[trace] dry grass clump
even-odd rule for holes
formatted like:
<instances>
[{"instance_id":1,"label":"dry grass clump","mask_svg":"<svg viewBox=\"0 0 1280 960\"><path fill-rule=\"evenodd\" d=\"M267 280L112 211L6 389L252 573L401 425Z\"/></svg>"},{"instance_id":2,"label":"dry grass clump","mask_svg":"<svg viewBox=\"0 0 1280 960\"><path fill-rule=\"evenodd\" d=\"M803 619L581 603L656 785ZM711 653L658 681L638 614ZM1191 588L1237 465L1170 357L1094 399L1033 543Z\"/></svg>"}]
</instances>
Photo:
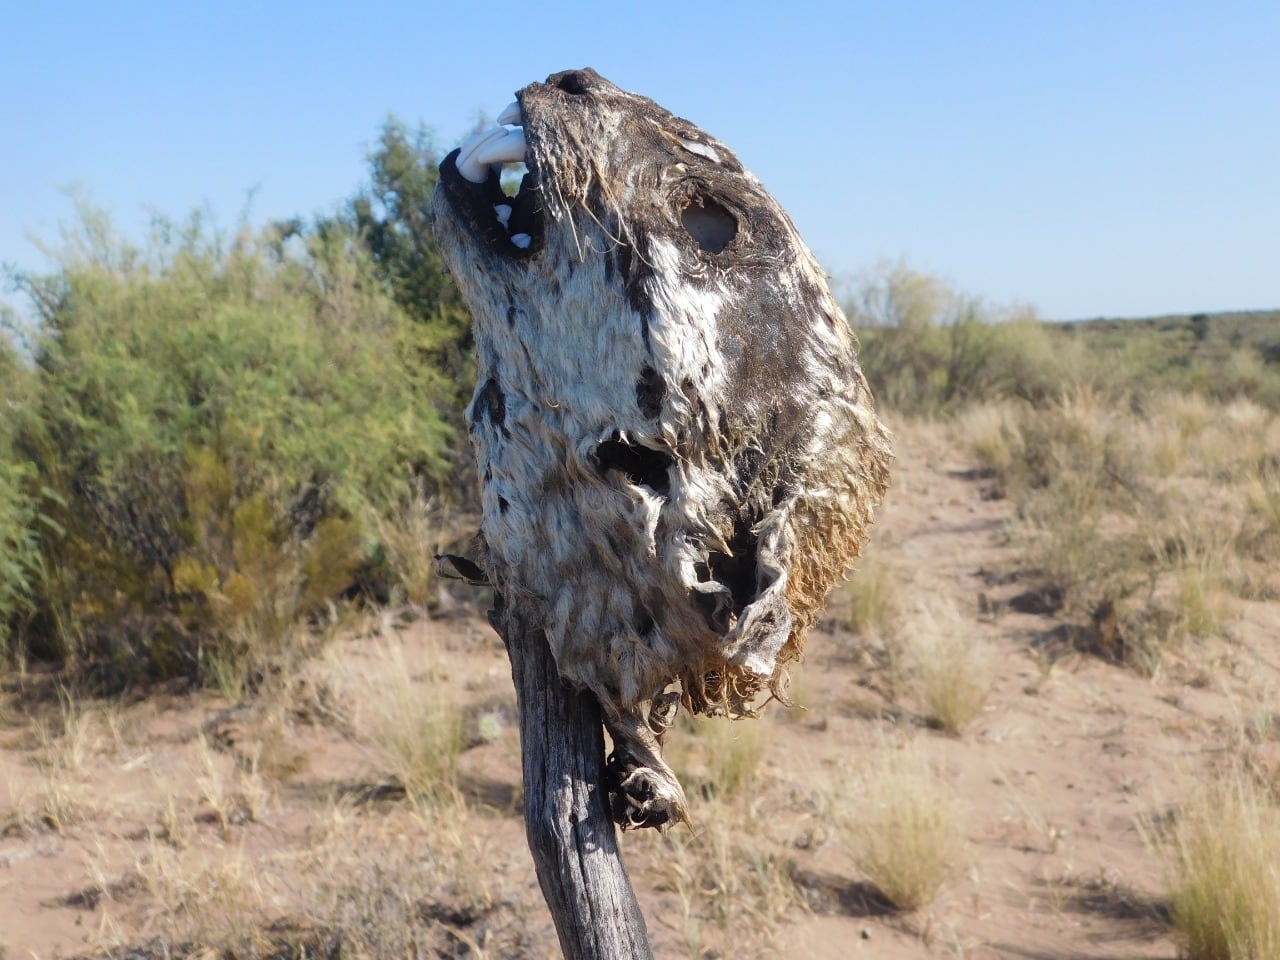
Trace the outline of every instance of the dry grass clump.
<instances>
[{"instance_id":1,"label":"dry grass clump","mask_svg":"<svg viewBox=\"0 0 1280 960\"><path fill-rule=\"evenodd\" d=\"M676 894L681 906L682 934L688 956L699 959L708 955L767 958L779 955L779 927L789 915L804 908L804 902L794 880L792 858L761 834L758 824L765 813L722 807L715 816L700 817L696 832L673 831L651 842L662 844L661 855L669 870L660 886ZM709 948L719 948L709 955Z\"/></svg>"},{"instance_id":2,"label":"dry grass clump","mask_svg":"<svg viewBox=\"0 0 1280 960\"><path fill-rule=\"evenodd\" d=\"M892 563L882 550L866 550L849 582L842 591L845 608L845 625L853 634L870 634L882 637L889 636L894 630L901 608L898 579Z\"/></svg>"},{"instance_id":3,"label":"dry grass clump","mask_svg":"<svg viewBox=\"0 0 1280 960\"><path fill-rule=\"evenodd\" d=\"M909 685L922 713L931 724L952 735L959 735L982 711L991 693L996 676L994 655L989 645L971 634L964 619L954 605L936 603L920 608L903 627L903 640L909 656Z\"/></svg>"},{"instance_id":4,"label":"dry grass clump","mask_svg":"<svg viewBox=\"0 0 1280 960\"><path fill-rule=\"evenodd\" d=\"M1078 626L1077 643L1086 649L1152 674L1160 669L1170 651L1186 640L1225 636L1239 609L1234 599L1262 589L1256 565L1280 539L1280 473L1274 452L1280 442L1280 419L1246 398L1219 404L1194 395L1160 394L1150 397L1112 397L1093 389L1075 388L1045 408L1010 402L973 408L957 422L972 452L990 473L997 494L1009 496L1017 509L1012 534L1045 593L1057 597L1066 617Z\"/></svg>"},{"instance_id":5,"label":"dry grass clump","mask_svg":"<svg viewBox=\"0 0 1280 960\"><path fill-rule=\"evenodd\" d=\"M103 906L103 919L95 944L113 956L146 942L145 956L216 956L239 960L273 957L386 957L453 956L460 947L467 956L517 955L537 937L514 894L500 885L506 864L495 859L484 846L483 831L468 830L466 823L407 806L383 815L368 815L341 803L328 809L303 848L286 848L254 856L244 844L196 845L179 851L152 838L131 869L114 880L92 859L89 865L90 886L80 898Z\"/></svg>"},{"instance_id":6,"label":"dry grass clump","mask_svg":"<svg viewBox=\"0 0 1280 960\"><path fill-rule=\"evenodd\" d=\"M1156 844L1166 862L1172 919L1176 933L1190 960L1272 960L1280 955L1280 814L1269 798L1243 774L1238 773L1210 786L1185 805L1173 826L1155 830Z\"/></svg>"},{"instance_id":7,"label":"dry grass clump","mask_svg":"<svg viewBox=\"0 0 1280 960\"><path fill-rule=\"evenodd\" d=\"M425 609L436 601L436 577L434 555L440 551L430 545L440 544L442 532L447 527L445 511L438 499L426 493L419 482L390 514L371 513L372 522L376 530L389 572L397 581L392 585L392 604L404 603Z\"/></svg>"},{"instance_id":8,"label":"dry grass clump","mask_svg":"<svg viewBox=\"0 0 1280 960\"><path fill-rule=\"evenodd\" d=\"M224 838L230 839L232 826L259 821L270 799L270 791L259 772L256 752L237 765L229 777L202 734L198 740L200 768L195 781L201 799L208 807ZM166 821L166 834L173 835Z\"/></svg>"},{"instance_id":9,"label":"dry grass clump","mask_svg":"<svg viewBox=\"0 0 1280 960\"><path fill-rule=\"evenodd\" d=\"M688 718L682 713L675 734L669 741L668 753L674 766L681 771L687 787L707 801L728 801L742 795L755 783L767 744L767 730L765 724L755 719L731 720L724 718Z\"/></svg>"},{"instance_id":10,"label":"dry grass clump","mask_svg":"<svg viewBox=\"0 0 1280 960\"><path fill-rule=\"evenodd\" d=\"M91 770L95 758L118 751L123 741L119 709L111 702L90 703L79 698L70 689L60 688L58 692L58 709L49 716L37 718L33 725L35 751L31 760L40 773L36 783L13 796L14 810L6 819L20 829L47 828L58 832L95 814L100 804L92 783Z\"/></svg>"},{"instance_id":11,"label":"dry grass clump","mask_svg":"<svg viewBox=\"0 0 1280 960\"><path fill-rule=\"evenodd\" d=\"M379 639L370 646L368 657L330 657L326 667L330 682L344 706L352 729L387 775L391 776L416 801L432 806L460 803L458 780L460 757L468 741L458 691L429 649L413 654L399 638Z\"/></svg>"},{"instance_id":12,"label":"dry grass clump","mask_svg":"<svg viewBox=\"0 0 1280 960\"><path fill-rule=\"evenodd\" d=\"M884 746L867 768L845 783L839 793L830 800L837 831L859 871L898 909L912 911L924 909L933 903L944 886L960 872L966 862L967 848L956 795L938 770L913 742L902 746Z\"/></svg>"},{"instance_id":13,"label":"dry grass clump","mask_svg":"<svg viewBox=\"0 0 1280 960\"><path fill-rule=\"evenodd\" d=\"M305 878L303 911L309 928L327 931L343 957L487 956L485 938L494 936L493 948L512 947L526 935L520 930L529 924L516 908L505 932L491 931L473 937L467 930L502 907L511 912L516 900L502 885L504 863L500 863L486 847L486 831L469 829L465 822L449 814L416 809L388 818L367 818L351 807L337 806L329 811L319 841L305 854L301 867Z\"/></svg>"},{"instance_id":14,"label":"dry grass clump","mask_svg":"<svg viewBox=\"0 0 1280 960\"><path fill-rule=\"evenodd\" d=\"M271 918L286 909L289 888L277 865L266 859L253 857L240 846L213 850L183 851L152 841L130 873L115 884L104 887L104 892L116 891L121 903L107 915L118 914L129 926L155 936L187 955L198 955L197 948L212 948L234 958L265 956L271 947L264 933ZM107 923L107 940L101 947L123 947L124 926Z\"/></svg>"}]
</instances>

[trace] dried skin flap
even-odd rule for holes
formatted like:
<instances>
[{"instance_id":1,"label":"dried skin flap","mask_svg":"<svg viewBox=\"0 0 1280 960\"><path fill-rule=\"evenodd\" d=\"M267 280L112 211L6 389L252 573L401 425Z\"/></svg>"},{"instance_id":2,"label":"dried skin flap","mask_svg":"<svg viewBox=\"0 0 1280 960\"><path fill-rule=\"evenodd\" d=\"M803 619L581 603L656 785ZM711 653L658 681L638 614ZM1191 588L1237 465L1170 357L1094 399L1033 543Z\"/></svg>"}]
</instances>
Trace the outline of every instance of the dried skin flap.
<instances>
[{"instance_id":1,"label":"dried skin flap","mask_svg":"<svg viewBox=\"0 0 1280 960\"><path fill-rule=\"evenodd\" d=\"M555 75L518 92L528 176L514 200L500 194L496 171L479 184L457 172L454 153L443 164L433 209L441 249L473 313L480 371L469 419L483 486L484 567L500 593L542 620L561 675L598 695L616 737L653 740L649 722L655 699L677 681L686 705L696 712L747 713L802 648L803 637L831 585L858 550L888 481L889 443L857 364L854 339L813 258L784 212L725 145L653 103L584 70Z\"/></svg>"}]
</instances>

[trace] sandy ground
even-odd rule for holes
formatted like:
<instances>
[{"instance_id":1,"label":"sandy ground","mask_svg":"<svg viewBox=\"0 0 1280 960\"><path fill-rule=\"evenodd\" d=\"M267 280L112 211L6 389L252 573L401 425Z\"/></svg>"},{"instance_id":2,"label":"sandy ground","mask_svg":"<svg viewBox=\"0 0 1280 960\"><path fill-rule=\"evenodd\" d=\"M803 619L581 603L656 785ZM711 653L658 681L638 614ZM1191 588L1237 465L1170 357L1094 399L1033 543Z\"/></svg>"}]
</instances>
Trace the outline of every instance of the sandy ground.
<instances>
[{"instance_id":1,"label":"sandy ground","mask_svg":"<svg viewBox=\"0 0 1280 960\"><path fill-rule=\"evenodd\" d=\"M905 958L943 957L1129 960L1176 957L1163 901L1161 868L1139 825L1173 806L1238 748L1242 727L1280 680L1275 649L1280 603L1245 603L1232 640L1185 653L1194 670L1167 670L1153 679L1075 652L1061 642L1054 618L1016 610L1009 602L1025 590L1006 531L1010 505L986 497L983 482L934 430L901 431L896 482L875 533L878 551L892 559L906 603L944 601L960 612L968 636L993 647L999 676L984 712L960 738L929 730L909 710L893 709L865 646L829 621L811 636L807 661L796 669L798 711L771 710L760 722L766 750L749 808L790 853L808 905L787 912L772 946L755 948L758 956ZM315 702L294 695L287 715L274 717L264 706L233 708L213 693L157 693L114 709L83 737L83 756L63 758L56 778L41 761L59 708L44 677L9 678L0 715L0 959L92 955L96 943L147 942L186 901L147 906L136 868L162 838L184 858L237 856L276 869L292 851L311 850L336 797L378 794L378 760ZM469 852L457 862L500 890L506 924L487 950L457 942L447 956L557 956L552 931L540 903L518 816L518 745L505 655L483 619L470 614L408 624L396 633L406 650L428 649L434 663L422 690L443 675L489 723L489 733L463 755ZM954 783L970 848L970 864L927 912L895 914L868 892L813 801L903 731L914 735ZM670 883L664 840L628 835L622 843L660 956L693 956L684 909ZM247 755L262 765L262 796L240 796L234 779ZM337 643L339 655L359 661L368 642L354 637ZM1278 758L1272 742L1256 746L1259 763ZM709 808L694 801L695 826Z\"/></svg>"}]
</instances>

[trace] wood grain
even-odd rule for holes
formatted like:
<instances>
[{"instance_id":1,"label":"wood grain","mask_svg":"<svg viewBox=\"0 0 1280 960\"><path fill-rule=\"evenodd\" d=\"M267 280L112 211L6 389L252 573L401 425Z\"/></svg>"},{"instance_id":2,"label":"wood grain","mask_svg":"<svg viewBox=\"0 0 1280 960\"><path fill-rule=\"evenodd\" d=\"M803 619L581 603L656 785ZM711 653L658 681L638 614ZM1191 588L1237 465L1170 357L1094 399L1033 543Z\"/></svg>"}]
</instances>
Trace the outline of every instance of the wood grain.
<instances>
[{"instance_id":1,"label":"wood grain","mask_svg":"<svg viewBox=\"0 0 1280 960\"><path fill-rule=\"evenodd\" d=\"M652 960L653 955L644 920L620 853L603 786L604 746L600 707L593 694L571 690L561 679L542 630L516 607L499 605L492 618L508 649L518 701L524 784L524 810L527 836L539 881L567 960Z\"/></svg>"}]
</instances>

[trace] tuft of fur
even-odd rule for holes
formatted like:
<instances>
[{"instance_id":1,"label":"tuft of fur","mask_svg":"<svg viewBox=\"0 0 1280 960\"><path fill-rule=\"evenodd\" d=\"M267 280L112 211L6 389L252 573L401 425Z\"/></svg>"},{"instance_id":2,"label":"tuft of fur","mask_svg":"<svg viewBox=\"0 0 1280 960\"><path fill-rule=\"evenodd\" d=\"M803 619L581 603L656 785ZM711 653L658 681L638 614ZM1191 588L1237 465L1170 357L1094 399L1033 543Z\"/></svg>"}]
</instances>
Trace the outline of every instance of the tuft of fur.
<instances>
[{"instance_id":1,"label":"tuft of fur","mask_svg":"<svg viewBox=\"0 0 1280 960\"><path fill-rule=\"evenodd\" d=\"M659 751L673 695L695 712L748 716L778 687L784 664L801 656L805 635L831 586L858 552L889 480L890 443L857 362L856 343L819 267L781 208L724 144L648 100L585 70L561 73L519 91L535 215L530 248L513 249L492 225L492 190L465 181L446 157L433 204L440 249L472 311L480 372L468 419L483 486L484 569L499 593L541 622L562 677L598 697L615 741L615 814L624 826L657 825L685 815L683 793Z\"/></svg>"}]
</instances>

